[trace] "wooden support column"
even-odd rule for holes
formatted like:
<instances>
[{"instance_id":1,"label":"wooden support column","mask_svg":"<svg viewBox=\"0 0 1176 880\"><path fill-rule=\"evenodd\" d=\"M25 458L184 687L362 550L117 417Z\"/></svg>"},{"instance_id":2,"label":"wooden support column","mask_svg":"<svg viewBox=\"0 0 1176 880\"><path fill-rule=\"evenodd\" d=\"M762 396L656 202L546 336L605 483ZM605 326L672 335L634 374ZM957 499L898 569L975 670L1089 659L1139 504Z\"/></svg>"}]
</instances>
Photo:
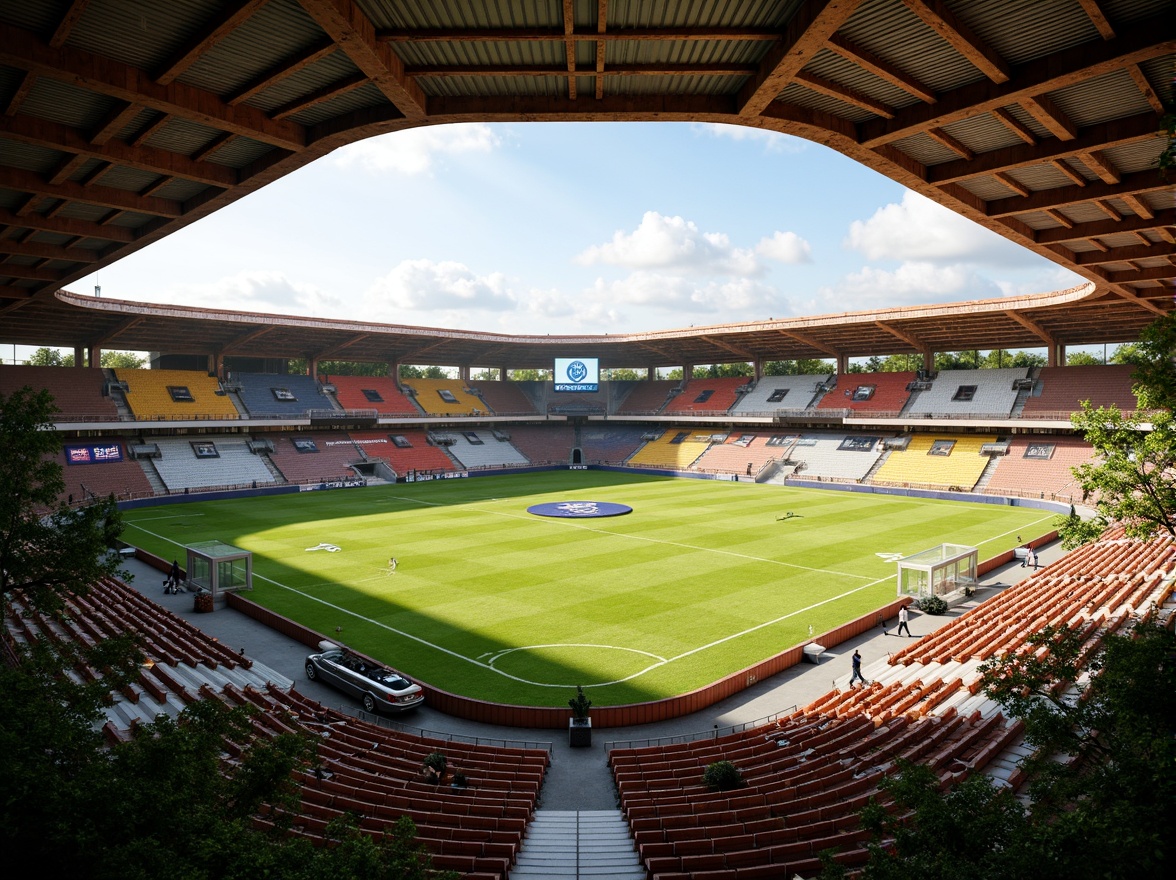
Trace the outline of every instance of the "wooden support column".
<instances>
[{"instance_id":1,"label":"wooden support column","mask_svg":"<svg viewBox=\"0 0 1176 880\"><path fill-rule=\"evenodd\" d=\"M79 346L74 348L74 367L85 367L85 349Z\"/></svg>"},{"instance_id":2,"label":"wooden support column","mask_svg":"<svg viewBox=\"0 0 1176 880\"><path fill-rule=\"evenodd\" d=\"M653 366L646 367L647 381L653 381L656 377L656 368Z\"/></svg>"},{"instance_id":3,"label":"wooden support column","mask_svg":"<svg viewBox=\"0 0 1176 880\"><path fill-rule=\"evenodd\" d=\"M458 367L459 378L468 386L470 381L471 369L469 365L462 365Z\"/></svg>"},{"instance_id":4,"label":"wooden support column","mask_svg":"<svg viewBox=\"0 0 1176 880\"><path fill-rule=\"evenodd\" d=\"M838 376L843 375L849 372L849 356L845 353L838 353L836 361L836 372Z\"/></svg>"},{"instance_id":5,"label":"wooden support column","mask_svg":"<svg viewBox=\"0 0 1176 880\"><path fill-rule=\"evenodd\" d=\"M224 357L223 353L209 353L207 357L207 371L210 375L214 375L223 380L225 378L224 369Z\"/></svg>"},{"instance_id":6,"label":"wooden support column","mask_svg":"<svg viewBox=\"0 0 1176 880\"><path fill-rule=\"evenodd\" d=\"M504 366L500 366L498 369L498 381L502 382L507 381L507 368Z\"/></svg>"},{"instance_id":7,"label":"wooden support column","mask_svg":"<svg viewBox=\"0 0 1176 880\"><path fill-rule=\"evenodd\" d=\"M763 377L763 364L762 359L757 358L752 361L754 381L758 383Z\"/></svg>"},{"instance_id":8,"label":"wooden support column","mask_svg":"<svg viewBox=\"0 0 1176 880\"><path fill-rule=\"evenodd\" d=\"M388 376L393 379L395 385L398 390L403 391L403 387L400 380L399 371L400 361L397 360L387 362L387 368Z\"/></svg>"},{"instance_id":9,"label":"wooden support column","mask_svg":"<svg viewBox=\"0 0 1176 880\"><path fill-rule=\"evenodd\" d=\"M924 349L922 353L923 365L923 369L928 372L933 372L935 368L935 352L930 349Z\"/></svg>"},{"instance_id":10,"label":"wooden support column","mask_svg":"<svg viewBox=\"0 0 1176 880\"><path fill-rule=\"evenodd\" d=\"M683 383L688 382L692 380L693 376L693 365L683 365Z\"/></svg>"},{"instance_id":11,"label":"wooden support column","mask_svg":"<svg viewBox=\"0 0 1176 880\"><path fill-rule=\"evenodd\" d=\"M308 357L307 362L307 373L311 378L316 379L318 378L318 365L319 361L317 357Z\"/></svg>"}]
</instances>

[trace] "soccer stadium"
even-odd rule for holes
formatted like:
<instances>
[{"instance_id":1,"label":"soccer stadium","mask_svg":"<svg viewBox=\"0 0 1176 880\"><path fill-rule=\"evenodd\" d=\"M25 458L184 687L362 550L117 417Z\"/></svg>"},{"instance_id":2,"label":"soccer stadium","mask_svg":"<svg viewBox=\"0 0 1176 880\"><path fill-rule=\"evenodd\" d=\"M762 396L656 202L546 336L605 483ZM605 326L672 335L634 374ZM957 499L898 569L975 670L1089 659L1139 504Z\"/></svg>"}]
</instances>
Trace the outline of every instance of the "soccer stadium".
<instances>
[{"instance_id":1,"label":"soccer stadium","mask_svg":"<svg viewBox=\"0 0 1176 880\"><path fill-rule=\"evenodd\" d=\"M1141 413L1131 364L1068 364L1068 351L1137 342L1173 311L1176 216L1169 179L1176 26L1168 0L878 0L705 3L311 0L159 3L146 19L116 0L27 0L0 8L0 257L0 345L72 349L74 367L0 363L0 397L28 388L52 394L64 482L56 502L79 509L112 496L124 516L119 552L131 579L102 578L55 616L16 592L4 597L6 663L36 642L85 645L131 632L147 657L134 681L109 695L100 728L111 750L135 740L137 729L203 701L251 707L255 742L297 733L315 742L316 760L291 774L298 801L282 823L272 803L248 817L252 827L331 848L340 816L374 838L406 815L433 868L476 880L590 876L661 880L817 877L832 862L854 875L872 858L861 810L879 800L897 813L887 785L909 761L929 768L943 792L981 776L1025 799L1026 727L984 689L985 666L1007 656L1049 656L1035 636L1064 628L1087 662L1107 639L1176 615L1176 555L1171 538L1136 539L1120 527L1065 553L1058 522L1091 513L1074 468L1100 461L1070 417L1085 404ZM374 136L459 121L715 122L779 132L822 144L1086 279L1070 289L989 299L606 335L512 334L129 301L77 293L78 281L346 145ZM357 667L390 670L425 696L407 712L324 680L322 641L344 646ZM1043 366L936 369L936 354L1044 350ZM101 367L104 350L150 353L145 368ZM717 762L732 762L742 783L729 790L702 780ZM910 355L910 370L861 371L862 360ZM78 665L70 676L100 682L105 670ZM377 376L324 367L380 364ZM514 370L548 372L550 379L511 380ZM739 365L742 375L716 377L710 365ZM240 746L225 744L224 767L242 759Z\"/></svg>"}]
</instances>

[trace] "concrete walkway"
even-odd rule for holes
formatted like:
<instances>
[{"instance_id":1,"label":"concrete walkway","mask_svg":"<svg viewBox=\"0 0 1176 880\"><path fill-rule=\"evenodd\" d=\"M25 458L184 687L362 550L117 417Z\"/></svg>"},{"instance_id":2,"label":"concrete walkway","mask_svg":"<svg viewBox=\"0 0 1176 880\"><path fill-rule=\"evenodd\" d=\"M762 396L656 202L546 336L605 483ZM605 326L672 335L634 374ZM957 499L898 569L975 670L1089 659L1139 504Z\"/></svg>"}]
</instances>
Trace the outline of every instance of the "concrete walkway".
<instances>
[{"instance_id":1,"label":"concrete walkway","mask_svg":"<svg viewBox=\"0 0 1176 880\"><path fill-rule=\"evenodd\" d=\"M813 702L850 675L850 654L860 649L867 679L872 679L871 666L882 663L909 640L876 629L829 649L819 665L801 663L703 711L669 721L621 728L595 729L592 748L569 748L564 731L502 727L453 718L427 706L399 720L427 731L502 739L552 742L553 760L542 788L540 806L545 810L573 811L615 809L618 805L615 787L605 761L607 743L700 733L751 722ZM132 585L153 600L225 643L293 679L299 692L326 705L360 708L344 694L319 683L306 680L304 668L307 647L274 631L233 610L221 606L213 614L195 614L191 594L163 595L163 574L133 559L125 567L135 576ZM992 595L1015 584L1033 572L1015 562L994 570L982 579L975 598L939 617L912 612L909 626L914 637L927 635ZM1041 565L1051 564L1063 555L1058 541L1039 550Z\"/></svg>"}]
</instances>

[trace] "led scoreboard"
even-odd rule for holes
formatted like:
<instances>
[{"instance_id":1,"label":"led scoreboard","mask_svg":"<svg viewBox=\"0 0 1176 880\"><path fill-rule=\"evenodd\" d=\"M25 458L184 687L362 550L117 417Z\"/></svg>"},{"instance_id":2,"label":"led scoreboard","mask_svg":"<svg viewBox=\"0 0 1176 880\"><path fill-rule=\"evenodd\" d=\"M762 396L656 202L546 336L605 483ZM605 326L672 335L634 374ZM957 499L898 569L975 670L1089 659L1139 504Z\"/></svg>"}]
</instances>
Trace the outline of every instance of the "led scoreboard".
<instances>
[{"instance_id":1,"label":"led scoreboard","mask_svg":"<svg viewBox=\"0 0 1176 880\"><path fill-rule=\"evenodd\" d=\"M599 358L555 358L554 363L554 392L597 392L599 388Z\"/></svg>"}]
</instances>

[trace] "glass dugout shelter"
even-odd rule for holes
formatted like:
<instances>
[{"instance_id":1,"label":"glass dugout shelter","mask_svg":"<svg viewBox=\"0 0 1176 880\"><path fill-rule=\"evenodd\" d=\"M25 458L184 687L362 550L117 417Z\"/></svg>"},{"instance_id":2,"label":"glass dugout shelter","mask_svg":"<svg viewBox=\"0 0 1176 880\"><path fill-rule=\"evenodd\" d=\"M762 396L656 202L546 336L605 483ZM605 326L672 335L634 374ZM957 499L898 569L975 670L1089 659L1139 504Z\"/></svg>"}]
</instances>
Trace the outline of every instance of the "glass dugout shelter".
<instances>
[{"instance_id":1,"label":"glass dugout shelter","mask_svg":"<svg viewBox=\"0 0 1176 880\"><path fill-rule=\"evenodd\" d=\"M189 587L206 590L216 597L222 592L252 590L252 552L219 541L197 542L187 546L187 583Z\"/></svg>"},{"instance_id":2,"label":"glass dugout shelter","mask_svg":"<svg viewBox=\"0 0 1176 880\"><path fill-rule=\"evenodd\" d=\"M898 595L922 598L934 595L943 598L950 603L955 598L969 594L976 586L978 549L974 547L945 543L898 561Z\"/></svg>"}]
</instances>

